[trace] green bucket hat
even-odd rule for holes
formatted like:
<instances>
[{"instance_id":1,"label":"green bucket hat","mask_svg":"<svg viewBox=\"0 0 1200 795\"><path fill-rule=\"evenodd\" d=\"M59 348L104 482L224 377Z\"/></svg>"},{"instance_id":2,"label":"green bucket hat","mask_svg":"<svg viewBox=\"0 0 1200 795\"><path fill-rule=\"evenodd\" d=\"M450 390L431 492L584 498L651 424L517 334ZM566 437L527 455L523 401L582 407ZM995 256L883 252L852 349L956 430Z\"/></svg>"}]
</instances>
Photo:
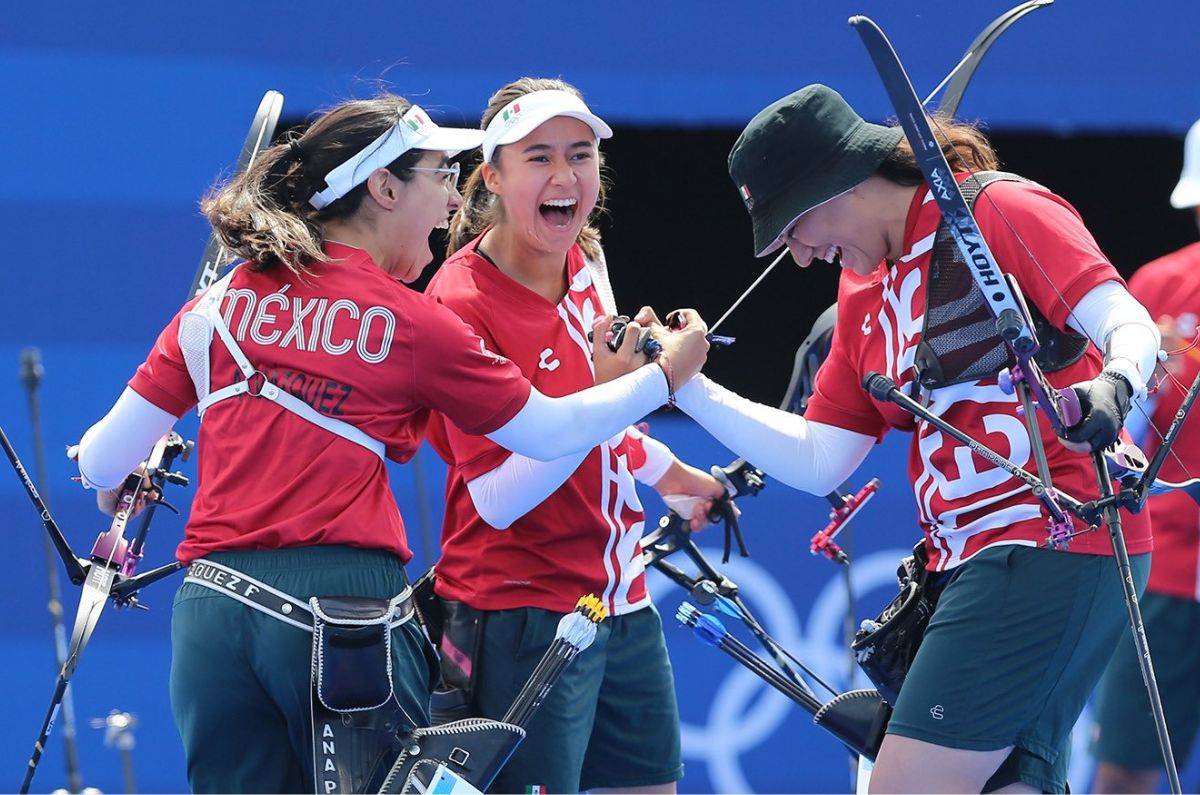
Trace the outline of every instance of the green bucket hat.
<instances>
[{"instance_id":1,"label":"green bucket hat","mask_svg":"<svg viewBox=\"0 0 1200 795\"><path fill-rule=\"evenodd\" d=\"M729 172L752 218L755 256L764 256L782 246L781 236L802 214L858 185L871 176L904 135L900 128L871 124L862 119L837 92L823 85L813 83L781 99L759 112L747 125L732 148L728 161Z\"/></svg>"}]
</instances>

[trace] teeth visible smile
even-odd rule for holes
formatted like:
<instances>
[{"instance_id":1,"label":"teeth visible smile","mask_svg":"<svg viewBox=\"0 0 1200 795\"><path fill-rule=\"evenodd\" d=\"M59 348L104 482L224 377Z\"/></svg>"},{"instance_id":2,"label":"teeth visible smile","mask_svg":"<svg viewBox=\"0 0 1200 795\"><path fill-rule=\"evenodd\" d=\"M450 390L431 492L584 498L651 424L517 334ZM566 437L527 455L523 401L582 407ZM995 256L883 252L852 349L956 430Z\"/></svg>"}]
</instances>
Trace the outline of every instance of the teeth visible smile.
<instances>
[{"instance_id":1,"label":"teeth visible smile","mask_svg":"<svg viewBox=\"0 0 1200 795\"><path fill-rule=\"evenodd\" d=\"M577 200L573 198L566 198L564 199L553 199L543 202L543 205L557 207L572 207L577 204Z\"/></svg>"}]
</instances>

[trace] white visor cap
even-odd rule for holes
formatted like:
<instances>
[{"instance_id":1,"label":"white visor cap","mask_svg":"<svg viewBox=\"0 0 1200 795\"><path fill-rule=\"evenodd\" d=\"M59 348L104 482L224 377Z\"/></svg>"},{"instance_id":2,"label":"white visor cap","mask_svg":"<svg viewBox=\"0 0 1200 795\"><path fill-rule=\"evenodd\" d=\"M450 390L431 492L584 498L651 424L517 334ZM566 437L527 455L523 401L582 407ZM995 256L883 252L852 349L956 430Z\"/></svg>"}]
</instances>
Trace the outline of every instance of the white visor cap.
<instances>
[{"instance_id":1,"label":"white visor cap","mask_svg":"<svg viewBox=\"0 0 1200 795\"><path fill-rule=\"evenodd\" d=\"M448 157L453 157L463 151L479 147L483 140L483 132L475 129L445 128L436 125L422 108L413 104L395 124L359 152L327 174L325 180L327 187L310 197L309 202L315 209L323 209L361 184L376 170L385 167L412 149L445 151Z\"/></svg>"},{"instance_id":2,"label":"white visor cap","mask_svg":"<svg viewBox=\"0 0 1200 795\"><path fill-rule=\"evenodd\" d=\"M594 114L580 98L568 91L553 89L530 92L505 106L491 121L484 132L483 145L484 162L491 162L497 147L519 141L549 119L560 116L575 118L588 124L597 139L606 139L612 137L612 130L604 121Z\"/></svg>"},{"instance_id":3,"label":"white visor cap","mask_svg":"<svg viewBox=\"0 0 1200 795\"><path fill-rule=\"evenodd\" d=\"M1173 191L1170 198L1171 206L1177 209L1185 209L1200 205L1200 121L1196 121L1191 127L1185 139L1184 150L1184 163L1180 179Z\"/></svg>"}]
</instances>

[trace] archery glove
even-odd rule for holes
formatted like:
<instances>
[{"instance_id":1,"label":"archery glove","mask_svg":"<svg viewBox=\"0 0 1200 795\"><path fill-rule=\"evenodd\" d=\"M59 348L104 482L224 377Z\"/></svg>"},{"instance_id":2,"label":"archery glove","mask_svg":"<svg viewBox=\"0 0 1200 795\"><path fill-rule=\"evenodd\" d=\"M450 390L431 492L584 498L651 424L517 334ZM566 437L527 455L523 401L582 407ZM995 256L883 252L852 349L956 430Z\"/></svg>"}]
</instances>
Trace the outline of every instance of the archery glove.
<instances>
[{"instance_id":1,"label":"archery glove","mask_svg":"<svg viewBox=\"0 0 1200 795\"><path fill-rule=\"evenodd\" d=\"M1079 399L1082 420L1065 431L1063 438L1068 441L1088 445L1093 452L1101 451L1115 442L1131 408L1132 387L1124 376L1103 370L1097 378L1072 385Z\"/></svg>"}]
</instances>

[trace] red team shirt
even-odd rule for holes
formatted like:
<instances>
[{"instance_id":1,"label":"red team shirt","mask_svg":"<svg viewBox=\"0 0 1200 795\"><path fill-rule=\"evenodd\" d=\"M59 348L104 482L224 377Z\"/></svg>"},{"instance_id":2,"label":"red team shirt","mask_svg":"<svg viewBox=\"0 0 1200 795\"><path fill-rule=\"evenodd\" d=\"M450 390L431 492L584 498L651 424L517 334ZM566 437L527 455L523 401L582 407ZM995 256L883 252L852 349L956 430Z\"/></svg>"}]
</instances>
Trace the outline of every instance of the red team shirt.
<instances>
[{"instance_id":1,"label":"red team shirt","mask_svg":"<svg viewBox=\"0 0 1200 795\"><path fill-rule=\"evenodd\" d=\"M437 566L439 595L488 611L532 606L564 613L573 609L579 596L592 592L604 600L613 614L627 613L649 604L639 544L645 520L632 473L643 453L624 432L591 450L576 471L553 494L502 532L486 524L478 515L465 483L501 465L512 453L435 415L429 427L429 440L449 465L442 556ZM595 385L588 335L595 317L604 313L581 249L574 245L567 256L568 292L556 306L509 277L477 253L478 237L444 263L425 292L455 311L494 349L512 360L541 393L558 397Z\"/></svg>"},{"instance_id":2,"label":"red team shirt","mask_svg":"<svg viewBox=\"0 0 1200 795\"><path fill-rule=\"evenodd\" d=\"M909 469L933 571L955 567L989 546L1000 544L1040 545L1047 537L1047 518L1027 486L893 404L874 401L862 387L863 375L873 370L891 377L904 392L915 378L914 356L921 337L927 271L940 214L929 192L922 188L915 195L907 217L902 258L866 279L844 271L839 287L837 323L830 355L819 371L806 418L881 438L889 428L913 432ZM1058 329L1066 326L1068 308L1095 286L1119 278L1070 204L1040 186L998 181L987 188L975 205L975 216L1001 268L1015 277L1027 297ZM994 377L934 390L928 407L937 415L1031 471L1036 471L1017 398L1003 393ZM1089 457L1066 451L1043 418L1040 424L1055 487L1085 501L1098 494ZM1103 362L1094 345L1080 361L1047 377L1061 388L1096 376ZM1152 550L1149 520L1122 512L1129 551L1134 555ZM1073 538L1068 549L1075 553L1112 554L1108 533L1102 530ZM994 207L998 206L1055 284L1051 285Z\"/></svg>"},{"instance_id":3,"label":"red team shirt","mask_svg":"<svg viewBox=\"0 0 1200 795\"><path fill-rule=\"evenodd\" d=\"M506 424L527 402L531 386L513 363L486 350L481 340L455 314L390 277L362 250L331 243L325 249L336 262L314 264L311 275L299 277L279 267L258 274L243 266L236 271L222 305L224 319L245 355L272 383L297 396L322 413L350 423L385 444L388 458L402 463L411 458L420 442L432 408L473 433L488 433ZM365 448L337 436L266 400L243 395L216 403L206 413L199 433L199 487L177 558L186 563L211 551L339 544L390 550L406 562L411 558L402 519L389 486L384 462ZM193 299L167 327L128 385L137 393L165 411L180 417L197 403L196 390L184 363L177 337L181 315L196 303ZM215 338L211 348L210 390L242 380L226 348Z\"/></svg>"},{"instance_id":4,"label":"red team shirt","mask_svg":"<svg viewBox=\"0 0 1200 795\"><path fill-rule=\"evenodd\" d=\"M1148 503L1154 529L1156 548L1147 589L1153 592L1188 599L1200 600L1200 506L1182 491L1151 497ZM1200 306L1200 243L1196 243L1142 266L1130 281L1130 290L1158 322L1170 324L1185 346L1195 337ZM1167 480L1182 480L1200 474L1200 421L1193 415L1187 419L1173 449L1178 457L1168 455L1160 476ZM1159 389L1151 420L1160 433L1165 433L1182 402L1182 391L1168 380ZM1186 390L1200 372L1200 349L1193 348L1167 362L1174 368L1173 376ZM1147 435L1145 452L1151 456L1159 446L1160 438L1151 430Z\"/></svg>"}]
</instances>

